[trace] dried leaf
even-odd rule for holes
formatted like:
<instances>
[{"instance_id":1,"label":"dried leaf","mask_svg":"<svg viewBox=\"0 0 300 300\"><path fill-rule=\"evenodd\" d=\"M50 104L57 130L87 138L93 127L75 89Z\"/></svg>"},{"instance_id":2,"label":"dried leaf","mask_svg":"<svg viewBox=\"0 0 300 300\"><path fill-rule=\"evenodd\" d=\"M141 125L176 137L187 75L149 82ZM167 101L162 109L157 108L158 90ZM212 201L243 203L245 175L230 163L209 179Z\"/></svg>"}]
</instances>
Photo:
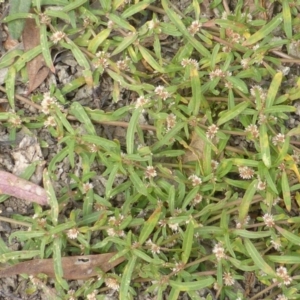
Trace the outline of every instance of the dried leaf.
<instances>
[{"instance_id":1,"label":"dried leaf","mask_svg":"<svg viewBox=\"0 0 300 300\"><path fill-rule=\"evenodd\" d=\"M18 177L10 173L4 171L0 171L0 194L5 194L28 201L37 203L41 205L47 205L48 203L46 191L41 187L26 180Z\"/></svg>"},{"instance_id":2,"label":"dried leaf","mask_svg":"<svg viewBox=\"0 0 300 300\"><path fill-rule=\"evenodd\" d=\"M27 69L29 80L29 85L27 94L29 94L33 91L44 82L48 75L50 70L46 65L42 54L40 54L27 63ZM40 45L40 31L36 24L34 19L26 19L26 21L22 37L25 51L30 50Z\"/></svg>"},{"instance_id":3,"label":"dried leaf","mask_svg":"<svg viewBox=\"0 0 300 300\"><path fill-rule=\"evenodd\" d=\"M117 253L115 252L102 254L92 255L79 256L63 257L62 260L63 274L64 272L63 278L70 280L88 279L89 278L97 275L97 268L100 268L103 272L107 272L125 260L125 258L121 257L117 259L110 263L109 260ZM19 274L25 274L36 275L40 273L44 273L50 277L55 278L54 268L54 264L53 259L34 259L34 260L23 262L7 268L0 270L0 278L3 277L13 276Z\"/></svg>"},{"instance_id":4,"label":"dried leaf","mask_svg":"<svg viewBox=\"0 0 300 300\"><path fill-rule=\"evenodd\" d=\"M188 149L187 150L183 157L183 162L186 163L188 162L201 160L203 158L203 154L205 145L205 141L201 139L199 135L195 132L193 132L190 144L188 146L184 146Z\"/></svg>"}]
</instances>

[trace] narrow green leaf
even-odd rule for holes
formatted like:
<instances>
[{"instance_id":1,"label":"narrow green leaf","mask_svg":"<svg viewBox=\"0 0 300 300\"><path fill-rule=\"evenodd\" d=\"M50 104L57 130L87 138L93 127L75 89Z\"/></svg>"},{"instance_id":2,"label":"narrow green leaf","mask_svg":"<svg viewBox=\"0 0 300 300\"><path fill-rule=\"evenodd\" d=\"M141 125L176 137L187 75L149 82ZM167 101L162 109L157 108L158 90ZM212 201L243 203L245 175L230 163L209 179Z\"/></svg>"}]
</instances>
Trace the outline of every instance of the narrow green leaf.
<instances>
[{"instance_id":1,"label":"narrow green leaf","mask_svg":"<svg viewBox=\"0 0 300 300\"><path fill-rule=\"evenodd\" d=\"M110 199L113 188L113 184L115 180L119 167L118 164L115 164L110 171L110 173L107 181L105 187L105 195L107 199Z\"/></svg>"},{"instance_id":2,"label":"narrow green leaf","mask_svg":"<svg viewBox=\"0 0 300 300\"><path fill-rule=\"evenodd\" d=\"M60 162L69 154L68 147L66 147L63 149L55 155L52 159L49 164L49 166L48 168L50 172L55 172L56 168L56 166L55 165Z\"/></svg>"},{"instance_id":3,"label":"narrow green leaf","mask_svg":"<svg viewBox=\"0 0 300 300\"><path fill-rule=\"evenodd\" d=\"M141 245L146 241L157 225L161 214L161 206L159 205L154 211L150 217L145 222L139 236L139 242Z\"/></svg>"},{"instance_id":4,"label":"narrow green leaf","mask_svg":"<svg viewBox=\"0 0 300 300\"><path fill-rule=\"evenodd\" d=\"M23 54L23 51L19 49L13 49L7 52L1 57L0 62L0 69L3 69L11 65L15 60L15 59Z\"/></svg>"},{"instance_id":5,"label":"narrow green leaf","mask_svg":"<svg viewBox=\"0 0 300 300\"><path fill-rule=\"evenodd\" d=\"M234 159L229 159L229 161L233 162L231 163L238 166L242 166L257 167L259 166L259 162L255 160L246 159L238 158L232 158Z\"/></svg>"},{"instance_id":6,"label":"narrow green leaf","mask_svg":"<svg viewBox=\"0 0 300 300\"><path fill-rule=\"evenodd\" d=\"M218 43L216 43L213 49L211 59L210 58L211 69L214 70L215 68L216 62L217 64L217 59L219 52L220 48L220 44Z\"/></svg>"},{"instance_id":7,"label":"narrow green leaf","mask_svg":"<svg viewBox=\"0 0 300 300\"><path fill-rule=\"evenodd\" d=\"M71 39L67 38L65 38L67 42L68 43L62 42L61 41L61 45L65 48L71 50L71 51L79 65L85 69L87 70L90 69L90 65L89 61L85 56L83 53Z\"/></svg>"},{"instance_id":8,"label":"narrow green leaf","mask_svg":"<svg viewBox=\"0 0 300 300\"><path fill-rule=\"evenodd\" d=\"M295 256L285 255L275 256L277 255L268 255L267 258L271 261L276 263L285 264L295 264L299 265L300 263L300 256L296 254ZM298 242L297 246L299 244Z\"/></svg>"},{"instance_id":9,"label":"narrow green leaf","mask_svg":"<svg viewBox=\"0 0 300 300\"><path fill-rule=\"evenodd\" d=\"M90 119L88 115L83 107L80 103L76 101L77 102L73 102L70 108L69 112L77 118L84 126L84 127L86 130L90 135L94 135L96 136L97 134L93 124Z\"/></svg>"},{"instance_id":10,"label":"narrow green leaf","mask_svg":"<svg viewBox=\"0 0 300 300\"><path fill-rule=\"evenodd\" d=\"M264 177L266 180L269 188L276 194L278 194L278 191L274 182L269 172L268 168L267 168L264 166L262 166L262 172L264 176Z\"/></svg>"},{"instance_id":11,"label":"narrow green leaf","mask_svg":"<svg viewBox=\"0 0 300 300\"><path fill-rule=\"evenodd\" d=\"M130 179L137 191L141 194L146 196L148 194L147 189L145 185L136 172L132 167L129 167L128 170L130 174Z\"/></svg>"},{"instance_id":12,"label":"narrow green leaf","mask_svg":"<svg viewBox=\"0 0 300 300\"><path fill-rule=\"evenodd\" d=\"M107 18L112 21L121 28L123 28L135 33L136 31L136 29L128 22L124 19L120 17L115 14L110 13L106 15Z\"/></svg>"},{"instance_id":13,"label":"narrow green leaf","mask_svg":"<svg viewBox=\"0 0 300 300\"><path fill-rule=\"evenodd\" d=\"M110 151L113 149L117 149L120 147L113 141L111 141L105 138L99 137L101 136L91 135L83 135L82 137L81 135L81 140L89 143L94 144L109 151Z\"/></svg>"},{"instance_id":14,"label":"narrow green leaf","mask_svg":"<svg viewBox=\"0 0 300 300\"><path fill-rule=\"evenodd\" d=\"M250 231L242 229L233 229L232 232L235 235L240 236L244 238L253 239L260 239L262 238L271 236L271 231L257 231L259 232Z\"/></svg>"},{"instance_id":15,"label":"narrow green leaf","mask_svg":"<svg viewBox=\"0 0 300 300\"><path fill-rule=\"evenodd\" d=\"M134 33L131 34L125 37L122 42L120 42L116 49L113 51L111 55L113 56L118 54L122 52L126 49L137 40L138 36L138 34L134 32Z\"/></svg>"},{"instance_id":16,"label":"narrow green leaf","mask_svg":"<svg viewBox=\"0 0 300 300\"><path fill-rule=\"evenodd\" d=\"M94 202L94 193L93 189L90 189L85 195L83 199L84 203L83 204L83 210L82 208L83 216L91 215L90 214L92 213Z\"/></svg>"},{"instance_id":17,"label":"narrow green leaf","mask_svg":"<svg viewBox=\"0 0 300 300\"><path fill-rule=\"evenodd\" d=\"M12 109L15 110L15 98L14 100L15 94L15 84L16 74L16 70L14 66L11 66L8 71L5 82L6 86L6 90L8 101Z\"/></svg>"},{"instance_id":18,"label":"narrow green leaf","mask_svg":"<svg viewBox=\"0 0 300 300\"><path fill-rule=\"evenodd\" d=\"M17 13L28 13L30 9L31 4L31 0L10 0L9 3L9 16L12 16ZM8 23L8 28L11 38L17 40L19 39L23 31L25 23L25 20L19 18L15 20Z\"/></svg>"},{"instance_id":19,"label":"narrow green leaf","mask_svg":"<svg viewBox=\"0 0 300 300\"><path fill-rule=\"evenodd\" d=\"M73 80L65 85L64 86L61 90L62 95L65 95L77 89L85 84L86 82L85 78L82 76Z\"/></svg>"},{"instance_id":20,"label":"narrow green leaf","mask_svg":"<svg viewBox=\"0 0 300 300\"><path fill-rule=\"evenodd\" d=\"M55 72L55 69L53 64L51 55L50 50L51 43L48 43L47 34L47 28L45 24L41 24L40 27L40 40L43 57L45 61L46 64L53 73Z\"/></svg>"},{"instance_id":21,"label":"narrow green leaf","mask_svg":"<svg viewBox=\"0 0 300 300\"><path fill-rule=\"evenodd\" d=\"M227 76L226 79L228 81L231 83L232 83L234 89L235 88L241 91L242 93L247 94L248 94L248 88L245 82L239 78L232 76Z\"/></svg>"},{"instance_id":22,"label":"narrow green leaf","mask_svg":"<svg viewBox=\"0 0 300 300\"><path fill-rule=\"evenodd\" d=\"M0 255L4 253L12 251L7 247L7 246L6 244L0 236Z\"/></svg>"},{"instance_id":23,"label":"narrow green leaf","mask_svg":"<svg viewBox=\"0 0 300 300\"><path fill-rule=\"evenodd\" d=\"M175 211L175 188L172 184L168 189L169 193L168 194L168 204L171 215L173 215Z\"/></svg>"},{"instance_id":24,"label":"narrow green leaf","mask_svg":"<svg viewBox=\"0 0 300 300\"><path fill-rule=\"evenodd\" d=\"M161 66L159 64L152 56L148 50L144 47L140 45L138 45L138 48L140 52L143 57L149 64L152 68L161 73L165 73L165 69Z\"/></svg>"},{"instance_id":25,"label":"narrow green leaf","mask_svg":"<svg viewBox=\"0 0 300 300\"><path fill-rule=\"evenodd\" d=\"M283 26L286 36L288 39L292 39L293 34L292 25L292 19L290 7L290 2L288 1L282 1L282 5L283 23L284 23Z\"/></svg>"},{"instance_id":26,"label":"narrow green leaf","mask_svg":"<svg viewBox=\"0 0 300 300\"><path fill-rule=\"evenodd\" d=\"M252 272L258 269L257 268L256 266L249 266L249 260L243 261L238 260L234 258L229 257L228 259L232 265L236 267L237 269L248 272ZM244 246L243 248L243 254L245 251Z\"/></svg>"},{"instance_id":27,"label":"narrow green leaf","mask_svg":"<svg viewBox=\"0 0 300 300\"><path fill-rule=\"evenodd\" d=\"M152 264L154 260L152 259L154 258L152 258L144 252L140 250L136 249L134 249L133 248L132 253L135 255L145 261Z\"/></svg>"},{"instance_id":28,"label":"narrow green leaf","mask_svg":"<svg viewBox=\"0 0 300 300\"><path fill-rule=\"evenodd\" d=\"M86 0L76 0L69 3L69 4L63 7L62 11L64 12L68 12L77 8L81 6L86 2L88 1Z\"/></svg>"},{"instance_id":29,"label":"narrow green leaf","mask_svg":"<svg viewBox=\"0 0 300 300\"><path fill-rule=\"evenodd\" d=\"M287 136L290 136L288 137L292 136L296 136L300 135L300 126L298 125L297 127L290 130L287 134Z\"/></svg>"},{"instance_id":30,"label":"narrow green leaf","mask_svg":"<svg viewBox=\"0 0 300 300\"><path fill-rule=\"evenodd\" d=\"M52 10L48 9L46 10L45 10L44 14L52 18L58 18L67 22L68 23L72 22L71 21L70 16L66 13L60 10L56 11L57 10Z\"/></svg>"},{"instance_id":31,"label":"narrow green leaf","mask_svg":"<svg viewBox=\"0 0 300 300\"><path fill-rule=\"evenodd\" d=\"M55 106L55 112L59 120L70 134L74 134L75 132L73 128L69 122L66 117L61 111L59 107Z\"/></svg>"},{"instance_id":32,"label":"narrow green leaf","mask_svg":"<svg viewBox=\"0 0 300 300\"><path fill-rule=\"evenodd\" d=\"M264 260L253 244L250 240L245 238L244 240L244 244L248 253L252 259L253 259L254 263L258 269L258 270L262 270L265 273L273 277L276 277L275 272Z\"/></svg>"},{"instance_id":33,"label":"narrow green leaf","mask_svg":"<svg viewBox=\"0 0 300 300\"><path fill-rule=\"evenodd\" d=\"M20 241L25 241L29 239L37 238L41 238L41 237L45 236L45 232L41 231L32 231L28 232L24 231L16 231L18 232L13 232L13 233L9 235L9 242L10 244L13 238L17 238Z\"/></svg>"},{"instance_id":34,"label":"narrow green leaf","mask_svg":"<svg viewBox=\"0 0 300 300\"><path fill-rule=\"evenodd\" d=\"M161 147L169 144L171 139L185 126L185 123L183 122L179 122L160 140L153 145L152 150L153 153Z\"/></svg>"},{"instance_id":35,"label":"narrow green leaf","mask_svg":"<svg viewBox=\"0 0 300 300\"><path fill-rule=\"evenodd\" d=\"M61 286L66 290L69 288L67 283L63 278L63 266L61 256L61 239L59 238L54 238L53 243L53 248L52 246L53 252L53 256L54 270L56 279Z\"/></svg>"},{"instance_id":36,"label":"narrow green leaf","mask_svg":"<svg viewBox=\"0 0 300 300\"><path fill-rule=\"evenodd\" d=\"M284 237L289 241L294 244L300 246L300 236L293 233L282 228L278 226L275 226L276 230Z\"/></svg>"},{"instance_id":37,"label":"narrow green leaf","mask_svg":"<svg viewBox=\"0 0 300 300\"><path fill-rule=\"evenodd\" d=\"M129 155L134 153L135 143L135 132L137 131L138 121L141 113L141 109L136 109L133 113L131 118L129 124L127 131L126 138L126 144L127 152Z\"/></svg>"},{"instance_id":38,"label":"narrow green leaf","mask_svg":"<svg viewBox=\"0 0 300 300\"><path fill-rule=\"evenodd\" d=\"M111 32L111 29L107 28L99 32L89 43L88 46L88 51L89 51L94 54L95 54L99 46L107 39Z\"/></svg>"},{"instance_id":39,"label":"narrow green leaf","mask_svg":"<svg viewBox=\"0 0 300 300\"><path fill-rule=\"evenodd\" d=\"M267 114L283 113L288 112L286 113L294 112L296 111L296 107L287 105L277 105L269 108L264 109L264 113Z\"/></svg>"},{"instance_id":40,"label":"narrow green leaf","mask_svg":"<svg viewBox=\"0 0 300 300\"><path fill-rule=\"evenodd\" d=\"M245 193L241 203L239 207L239 222L243 223L246 218L248 214L251 203L254 195L255 195L257 188L257 184L258 180L253 180L247 189Z\"/></svg>"},{"instance_id":41,"label":"narrow green leaf","mask_svg":"<svg viewBox=\"0 0 300 300\"><path fill-rule=\"evenodd\" d=\"M154 0L143 0L145 1L141 1L135 4L130 5L122 14L122 18L126 19L131 16L137 13L145 10Z\"/></svg>"},{"instance_id":42,"label":"narrow green leaf","mask_svg":"<svg viewBox=\"0 0 300 300\"><path fill-rule=\"evenodd\" d=\"M48 232L49 235L51 236L62 232L72 228L76 226L77 225L75 221L68 221L68 222L60 224L54 227L50 230Z\"/></svg>"},{"instance_id":43,"label":"narrow green leaf","mask_svg":"<svg viewBox=\"0 0 300 300\"><path fill-rule=\"evenodd\" d=\"M212 285L215 281L216 280L212 277L208 277L208 276L204 279L191 282L179 282L171 280L169 282L171 286L172 287L184 292L199 290Z\"/></svg>"},{"instance_id":44,"label":"narrow green leaf","mask_svg":"<svg viewBox=\"0 0 300 300\"><path fill-rule=\"evenodd\" d=\"M47 192L49 204L51 208L51 218L53 225L57 225L58 220L59 208L57 200L53 186L47 169L44 169L43 175L43 179L44 187Z\"/></svg>"},{"instance_id":45,"label":"narrow green leaf","mask_svg":"<svg viewBox=\"0 0 300 300\"><path fill-rule=\"evenodd\" d=\"M230 110L225 112L221 114L220 113L220 118L218 119L217 124L219 126L225 123L234 118L240 114L248 107L250 103L246 101L240 103Z\"/></svg>"},{"instance_id":46,"label":"narrow green leaf","mask_svg":"<svg viewBox=\"0 0 300 300\"><path fill-rule=\"evenodd\" d=\"M19 251L11 251L4 253L0 255L0 263L6 263L10 260L14 261L21 260L31 259L37 256L39 256L40 252L39 250L23 250Z\"/></svg>"},{"instance_id":47,"label":"narrow green leaf","mask_svg":"<svg viewBox=\"0 0 300 300\"><path fill-rule=\"evenodd\" d=\"M174 11L174 10L169 8L170 5L168 0L162 0L161 2L165 12L169 18L175 25L177 28L183 35L191 44L202 56L206 57L210 57L210 52L198 41L188 32L186 27L183 23L179 17Z\"/></svg>"},{"instance_id":48,"label":"narrow green leaf","mask_svg":"<svg viewBox=\"0 0 300 300\"><path fill-rule=\"evenodd\" d=\"M269 88L266 100L266 108L270 108L272 107L279 88L280 87L283 75L283 73L281 72L277 72L279 73L276 73L272 80L271 84Z\"/></svg>"},{"instance_id":49,"label":"narrow green leaf","mask_svg":"<svg viewBox=\"0 0 300 300\"><path fill-rule=\"evenodd\" d=\"M120 286L119 299L127 299L129 298L128 293L132 276L133 271L136 264L137 257L135 256L134 256L130 258L125 267L123 273Z\"/></svg>"},{"instance_id":50,"label":"narrow green leaf","mask_svg":"<svg viewBox=\"0 0 300 300\"><path fill-rule=\"evenodd\" d=\"M247 25L246 25L242 23L238 23L238 22L226 19L219 19L215 20L215 23L219 25L220 27L225 28L229 28L233 30L235 31L233 32L237 32L241 34L242 34L249 31Z\"/></svg>"},{"instance_id":51,"label":"narrow green leaf","mask_svg":"<svg viewBox=\"0 0 300 300\"><path fill-rule=\"evenodd\" d=\"M282 14L281 13L276 16L277 17L272 18L270 22L265 25L246 40L243 44L243 46L248 46L253 44L256 43L262 39L266 37L275 29L280 25L283 19L282 16Z\"/></svg>"},{"instance_id":52,"label":"narrow green leaf","mask_svg":"<svg viewBox=\"0 0 300 300\"><path fill-rule=\"evenodd\" d=\"M288 212L292 211L291 210L291 199L290 186L286 171L283 170L282 173L281 178L281 182L282 194L285 205Z\"/></svg>"},{"instance_id":53,"label":"narrow green leaf","mask_svg":"<svg viewBox=\"0 0 300 300\"><path fill-rule=\"evenodd\" d=\"M201 90L200 77L198 72L196 68L192 66L191 65L190 70L191 85L192 91L192 97L188 105L188 108L191 113L195 116L197 116L199 113L199 109L201 106L203 97L202 94Z\"/></svg>"},{"instance_id":54,"label":"narrow green leaf","mask_svg":"<svg viewBox=\"0 0 300 300\"><path fill-rule=\"evenodd\" d=\"M183 263L187 263L189 259L191 252L193 243L194 231L194 224L192 220L189 220L186 231L185 231L183 239L182 250L183 250L182 254L181 259Z\"/></svg>"},{"instance_id":55,"label":"narrow green leaf","mask_svg":"<svg viewBox=\"0 0 300 300\"><path fill-rule=\"evenodd\" d=\"M261 152L262 158L262 160L267 168L270 168L271 164L271 159L269 143L269 138L267 132L267 125L265 124L261 124L259 128L259 130L260 136L259 134Z\"/></svg>"}]
</instances>

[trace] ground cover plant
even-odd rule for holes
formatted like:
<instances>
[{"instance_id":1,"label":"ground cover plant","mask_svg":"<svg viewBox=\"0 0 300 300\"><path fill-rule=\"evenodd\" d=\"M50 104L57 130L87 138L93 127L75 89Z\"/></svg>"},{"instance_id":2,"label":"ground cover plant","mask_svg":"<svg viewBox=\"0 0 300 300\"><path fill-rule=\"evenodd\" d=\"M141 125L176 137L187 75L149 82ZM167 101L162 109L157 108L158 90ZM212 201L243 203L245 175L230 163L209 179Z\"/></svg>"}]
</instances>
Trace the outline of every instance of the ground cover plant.
<instances>
[{"instance_id":1,"label":"ground cover plant","mask_svg":"<svg viewBox=\"0 0 300 300\"><path fill-rule=\"evenodd\" d=\"M297 101L300 95L299 63L300 37L299 1L216 1L194 0L189 1L147 0L134 2L102 0L96 1L78 0L36 1L10 1L10 12L1 20L7 31L7 42L23 40L24 49L12 48L0 59L0 69L6 71L0 91L8 104L7 110L0 113L2 129L10 140L18 141L18 133L31 140L26 149L35 144L33 159L28 158L26 167L16 178L0 171L2 193L33 201L31 215L13 214L0 220L18 226L7 238L0 236L0 277L22 274L23 281L31 275L26 292L28 297L38 289L43 290L49 299L106 299L108 292L120 299L223 299L299 299L299 268L300 220L298 214L300 203L299 147L297 122L291 126L290 120L297 117ZM27 181L41 169L39 180L33 181L44 188L42 192L34 184ZM11 251L12 241L19 241L21 248ZM26 84L26 97L19 94L20 88ZM76 279L85 280L79 285L73 285ZM1 203L7 201L8 196L1 195ZM8 182L14 182L13 188L8 189Z\"/></svg>"}]
</instances>

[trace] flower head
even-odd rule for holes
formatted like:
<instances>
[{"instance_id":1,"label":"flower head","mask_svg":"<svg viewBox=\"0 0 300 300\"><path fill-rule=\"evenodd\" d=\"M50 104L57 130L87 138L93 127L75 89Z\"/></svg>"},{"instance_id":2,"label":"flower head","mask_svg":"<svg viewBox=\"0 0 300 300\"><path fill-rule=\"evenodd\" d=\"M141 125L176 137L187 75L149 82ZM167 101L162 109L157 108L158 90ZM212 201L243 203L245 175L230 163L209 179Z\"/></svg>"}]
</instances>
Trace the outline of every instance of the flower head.
<instances>
[{"instance_id":1,"label":"flower head","mask_svg":"<svg viewBox=\"0 0 300 300\"><path fill-rule=\"evenodd\" d=\"M219 162L215 160L211 160L211 166L213 170L216 170L218 168Z\"/></svg>"},{"instance_id":2,"label":"flower head","mask_svg":"<svg viewBox=\"0 0 300 300\"><path fill-rule=\"evenodd\" d=\"M176 124L176 115L175 115L172 113L168 115L166 119L167 123L167 131L171 130Z\"/></svg>"},{"instance_id":3,"label":"flower head","mask_svg":"<svg viewBox=\"0 0 300 300\"><path fill-rule=\"evenodd\" d=\"M173 231L178 231L179 227L179 224L177 223L168 223L169 228Z\"/></svg>"},{"instance_id":4,"label":"flower head","mask_svg":"<svg viewBox=\"0 0 300 300\"><path fill-rule=\"evenodd\" d=\"M124 71L129 69L129 65L130 59L128 56L123 60L118 60L117 63L116 63L119 70Z\"/></svg>"},{"instance_id":5,"label":"flower head","mask_svg":"<svg viewBox=\"0 0 300 300\"><path fill-rule=\"evenodd\" d=\"M103 51L100 51L96 53L96 56L97 58L93 63L95 67L96 68L100 68L102 67L104 69L108 67L109 63L108 58L109 60L110 55L107 53Z\"/></svg>"},{"instance_id":6,"label":"flower head","mask_svg":"<svg viewBox=\"0 0 300 300\"><path fill-rule=\"evenodd\" d=\"M182 270L184 269L185 265L183 262L176 262L174 267L172 269L173 272L177 274L178 273Z\"/></svg>"},{"instance_id":7,"label":"flower head","mask_svg":"<svg viewBox=\"0 0 300 300\"><path fill-rule=\"evenodd\" d=\"M189 25L188 31L193 37L200 29L202 25L199 21L195 20L195 22L194 20L190 26Z\"/></svg>"},{"instance_id":8,"label":"flower head","mask_svg":"<svg viewBox=\"0 0 300 300\"><path fill-rule=\"evenodd\" d=\"M203 196L198 193L197 193L193 200L192 199L192 203L190 203L194 206L200 203L201 203L201 202L203 198Z\"/></svg>"},{"instance_id":9,"label":"flower head","mask_svg":"<svg viewBox=\"0 0 300 300\"><path fill-rule=\"evenodd\" d=\"M151 252L154 254L159 254L160 252L160 246L156 245L158 244L153 243L151 239L149 239L146 243L146 245L150 247Z\"/></svg>"},{"instance_id":10,"label":"flower head","mask_svg":"<svg viewBox=\"0 0 300 300\"><path fill-rule=\"evenodd\" d=\"M223 275L223 278L225 286L230 286L234 284L235 280L232 276L231 273L227 272L226 271Z\"/></svg>"},{"instance_id":11,"label":"flower head","mask_svg":"<svg viewBox=\"0 0 300 300\"><path fill-rule=\"evenodd\" d=\"M237 169L239 169L239 174L242 179L251 179L254 175L254 170L251 168L247 166L241 166Z\"/></svg>"},{"instance_id":12,"label":"flower head","mask_svg":"<svg viewBox=\"0 0 300 300\"><path fill-rule=\"evenodd\" d=\"M50 36L51 41L52 41L56 44L61 40L65 38L66 36L66 34L65 33L61 31L56 31L58 32L53 33L51 37Z\"/></svg>"},{"instance_id":13,"label":"flower head","mask_svg":"<svg viewBox=\"0 0 300 300\"><path fill-rule=\"evenodd\" d=\"M93 188L93 184L88 182L87 182L83 184L82 187L83 193L86 194L89 190Z\"/></svg>"},{"instance_id":14,"label":"flower head","mask_svg":"<svg viewBox=\"0 0 300 300\"><path fill-rule=\"evenodd\" d=\"M41 103L42 108L42 112L46 114L50 114L50 110L56 106L57 107L61 109L63 108L58 104L57 100L53 97L51 97L49 92L45 92L47 93L44 93L42 102Z\"/></svg>"},{"instance_id":15,"label":"flower head","mask_svg":"<svg viewBox=\"0 0 300 300\"><path fill-rule=\"evenodd\" d=\"M141 96L137 98L135 105L136 108L142 107L146 105L149 101L150 100L144 97L145 96Z\"/></svg>"},{"instance_id":16,"label":"flower head","mask_svg":"<svg viewBox=\"0 0 300 300\"><path fill-rule=\"evenodd\" d=\"M266 182L261 180L259 176L258 175L258 180L257 189L260 190L265 190L267 185Z\"/></svg>"},{"instance_id":17,"label":"flower head","mask_svg":"<svg viewBox=\"0 0 300 300\"><path fill-rule=\"evenodd\" d=\"M281 266L280 267L276 269L276 273L278 277L279 277L283 280L283 284L286 285L290 285L292 281L292 278L288 275L287 270L285 267Z\"/></svg>"},{"instance_id":18,"label":"flower head","mask_svg":"<svg viewBox=\"0 0 300 300\"><path fill-rule=\"evenodd\" d=\"M118 280L115 278L106 278L105 281L106 286L116 291L118 291L120 287Z\"/></svg>"},{"instance_id":19,"label":"flower head","mask_svg":"<svg viewBox=\"0 0 300 300\"><path fill-rule=\"evenodd\" d=\"M199 65L199 63L194 59L188 58L190 59L185 58L183 60L182 58L181 64L183 67L192 66L197 69L198 69Z\"/></svg>"},{"instance_id":20,"label":"flower head","mask_svg":"<svg viewBox=\"0 0 300 300\"><path fill-rule=\"evenodd\" d=\"M217 125L213 124L209 126L206 132L206 136L210 139L213 139L218 131L219 129Z\"/></svg>"},{"instance_id":21,"label":"flower head","mask_svg":"<svg viewBox=\"0 0 300 300\"><path fill-rule=\"evenodd\" d=\"M275 223L274 221L274 217L270 214L266 213L263 217L263 220L266 226L269 227L274 227Z\"/></svg>"},{"instance_id":22,"label":"flower head","mask_svg":"<svg viewBox=\"0 0 300 300\"><path fill-rule=\"evenodd\" d=\"M165 100L170 97L170 96L169 92L164 88L166 87L164 87L160 85L161 86L158 86L156 87L154 92L161 98L164 100Z\"/></svg>"},{"instance_id":23,"label":"flower head","mask_svg":"<svg viewBox=\"0 0 300 300\"><path fill-rule=\"evenodd\" d=\"M250 59L251 58L245 58L241 60L241 64L243 68L243 69L247 69L249 67Z\"/></svg>"},{"instance_id":24,"label":"flower head","mask_svg":"<svg viewBox=\"0 0 300 300\"><path fill-rule=\"evenodd\" d=\"M76 239L79 233L78 229L76 228L72 228L67 231L67 235L69 239Z\"/></svg>"},{"instance_id":25,"label":"flower head","mask_svg":"<svg viewBox=\"0 0 300 300\"><path fill-rule=\"evenodd\" d=\"M10 115L8 121L8 123L12 126L10 127L17 128L22 124L22 121L19 115L13 113L11 114Z\"/></svg>"},{"instance_id":26,"label":"flower head","mask_svg":"<svg viewBox=\"0 0 300 300\"><path fill-rule=\"evenodd\" d=\"M215 245L213 249L213 253L215 254L218 261L223 258L226 258L225 251L225 250L221 243L219 243Z\"/></svg>"},{"instance_id":27,"label":"flower head","mask_svg":"<svg viewBox=\"0 0 300 300\"><path fill-rule=\"evenodd\" d=\"M44 126L47 127L56 127L57 125L54 117L53 116L49 116L44 122Z\"/></svg>"},{"instance_id":28,"label":"flower head","mask_svg":"<svg viewBox=\"0 0 300 300\"><path fill-rule=\"evenodd\" d=\"M201 184L202 183L202 179L196 175L194 174L192 175L188 177L190 178L188 178L192 183L193 186L196 186Z\"/></svg>"},{"instance_id":29,"label":"flower head","mask_svg":"<svg viewBox=\"0 0 300 300\"><path fill-rule=\"evenodd\" d=\"M258 125L251 124L249 125L245 128L245 132L249 133L251 134L253 138L258 138L259 136L259 132L257 126Z\"/></svg>"},{"instance_id":30,"label":"flower head","mask_svg":"<svg viewBox=\"0 0 300 300\"><path fill-rule=\"evenodd\" d=\"M283 144L285 141L285 135L280 133L277 134L277 135L273 137L272 142L275 146L280 145L278 144Z\"/></svg>"},{"instance_id":31,"label":"flower head","mask_svg":"<svg viewBox=\"0 0 300 300\"><path fill-rule=\"evenodd\" d=\"M154 167L152 166L147 166L145 173L145 177L148 178L153 178L157 176L157 173Z\"/></svg>"},{"instance_id":32,"label":"flower head","mask_svg":"<svg viewBox=\"0 0 300 300\"><path fill-rule=\"evenodd\" d=\"M270 241L272 245L275 250L280 251L280 249L282 246L281 242L279 238L274 239L276 240L272 239L270 240L272 241Z\"/></svg>"}]
</instances>

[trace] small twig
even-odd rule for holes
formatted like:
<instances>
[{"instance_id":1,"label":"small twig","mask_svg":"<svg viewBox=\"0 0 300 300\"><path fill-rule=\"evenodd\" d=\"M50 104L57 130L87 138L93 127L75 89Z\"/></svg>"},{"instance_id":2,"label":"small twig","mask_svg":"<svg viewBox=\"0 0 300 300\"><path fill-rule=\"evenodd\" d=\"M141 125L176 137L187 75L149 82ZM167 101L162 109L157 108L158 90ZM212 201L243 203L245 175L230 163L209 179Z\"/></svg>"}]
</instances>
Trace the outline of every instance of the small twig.
<instances>
[{"instance_id":1,"label":"small twig","mask_svg":"<svg viewBox=\"0 0 300 300\"><path fill-rule=\"evenodd\" d=\"M154 12L158 12L157 13L165 15L166 14L164 10L161 8L155 7L157 6L150 5L146 8Z\"/></svg>"},{"instance_id":2,"label":"small twig","mask_svg":"<svg viewBox=\"0 0 300 300\"><path fill-rule=\"evenodd\" d=\"M32 224L25 222L19 221L9 218L0 216L0 221L1 221L13 224L22 226L31 227L32 225Z\"/></svg>"},{"instance_id":3,"label":"small twig","mask_svg":"<svg viewBox=\"0 0 300 300\"><path fill-rule=\"evenodd\" d=\"M19 100L24 103L36 108L36 109L41 110L42 110L42 107L39 105L24 97L19 95L15 95L15 98ZM5 92L3 93L7 93L5 87L4 89L1 85L0 87L0 91Z\"/></svg>"},{"instance_id":4,"label":"small twig","mask_svg":"<svg viewBox=\"0 0 300 300\"><path fill-rule=\"evenodd\" d=\"M126 129L129 125L129 123L128 122L120 121L100 121L92 120L92 122L104 125L113 126L125 127ZM139 124L139 127L143 130L147 130L156 131L156 129L154 126L150 125ZM75 117L68 115L67 118L68 120L77 121L78 121Z\"/></svg>"},{"instance_id":5,"label":"small twig","mask_svg":"<svg viewBox=\"0 0 300 300\"><path fill-rule=\"evenodd\" d=\"M272 50L271 52L274 54L278 55L280 57L285 58L280 60L283 62L290 63L295 63L300 64L300 59L298 59L287 54L277 50Z\"/></svg>"},{"instance_id":6,"label":"small twig","mask_svg":"<svg viewBox=\"0 0 300 300\"><path fill-rule=\"evenodd\" d=\"M225 10L228 15L230 14L230 11L229 6L227 0L223 0L223 5Z\"/></svg>"}]
</instances>

